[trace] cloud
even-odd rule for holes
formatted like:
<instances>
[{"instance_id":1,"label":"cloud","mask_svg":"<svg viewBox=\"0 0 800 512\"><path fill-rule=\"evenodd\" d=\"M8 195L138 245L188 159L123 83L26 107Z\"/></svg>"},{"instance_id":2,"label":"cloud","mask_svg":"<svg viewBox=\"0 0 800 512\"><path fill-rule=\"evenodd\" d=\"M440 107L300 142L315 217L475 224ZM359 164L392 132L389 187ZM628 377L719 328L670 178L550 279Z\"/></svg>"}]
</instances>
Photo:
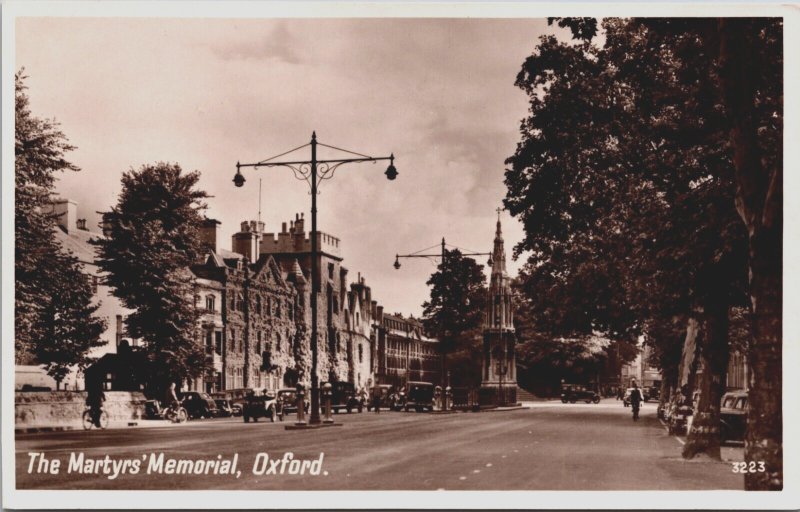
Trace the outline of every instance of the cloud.
<instances>
[{"instance_id":1,"label":"cloud","mask_svg":"<svg viewBox=\"0 0 800 512\"><path fill-rule=\"evenodd\" d=\"M251 38L240 37L231 41L216 42L210 45L212 52L223 60L240 61L249 61L273 60L290 64L301 64L302 60L295 38L285 22L279 21L269 32L259 37Z\"/></svg>"}]
</instances>

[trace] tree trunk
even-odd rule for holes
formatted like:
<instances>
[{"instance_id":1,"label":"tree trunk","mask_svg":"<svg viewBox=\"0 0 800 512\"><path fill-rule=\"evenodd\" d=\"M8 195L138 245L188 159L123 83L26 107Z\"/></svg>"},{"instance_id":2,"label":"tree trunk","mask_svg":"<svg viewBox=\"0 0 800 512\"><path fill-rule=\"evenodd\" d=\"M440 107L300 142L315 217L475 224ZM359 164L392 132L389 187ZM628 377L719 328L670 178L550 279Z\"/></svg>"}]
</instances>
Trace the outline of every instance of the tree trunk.
<instances>
[{"instance_id":1,"label":"tree trunk","mask_svg":"<svg viewBox=\"0 0 800 512\"><path fill-rule=\"evenodd\" d=\"M749 238L750 294L752 309L753 336L748 353L751 366L747 431L745 441L745 462L763 462L766 471L745 474L746 490L783 490L782 453L782 219L783 207L781 146L775 168L764 169L761 162L755 115L756 76L759 68L753 47L755 35L747 19L732 18L719 20L719 82L731 122L730 138L736 175L736 208L747 229Z\"/></svg>"},{"instance_id":2,"label":"tree trunk","mask_svg":"<svg viewBox=\"0 0 800 512\"><path fill-rule=\"evenodd\" d=\"M701 312L692 310L687 322L686 334L683 346L681 360L678 371L677 389L681 389L687 385L689 395L694 390L697 365L697 347L696 342L699 330L699 326L698 317Z\"/></svg>"},{"instance_id":3,"label":"tree trunk","mask_svg":"<svg viewBox=\"0 0 800 512\"><path fill-rule=\"evenodd\" d=\"M725 391L725 380L729 357L728 337L729 309L727 295L723 288L722 293L711 299L703 309L703 331L698 338L699 348L699 358L702 365L702 373L699 380L700 395L694 411L692 425L682 452L683 458L691 458L700 453L704 453L714 459L720 460L720 418L719 411L721 399Z\"/></svg>"}]
</instances>

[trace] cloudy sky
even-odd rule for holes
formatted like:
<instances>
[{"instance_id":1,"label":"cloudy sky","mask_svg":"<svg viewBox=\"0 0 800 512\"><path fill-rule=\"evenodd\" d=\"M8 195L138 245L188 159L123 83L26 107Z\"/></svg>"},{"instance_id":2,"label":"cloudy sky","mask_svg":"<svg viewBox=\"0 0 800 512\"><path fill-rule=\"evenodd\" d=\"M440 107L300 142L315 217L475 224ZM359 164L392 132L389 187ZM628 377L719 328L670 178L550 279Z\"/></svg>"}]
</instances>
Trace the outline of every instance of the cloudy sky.
<instances>
[{"instance_id":1,"label":"cloudy sky","mask_svg":"<svg viewBox=\"0 0 800 512\"><path fill-rule=\"evenodd\" d=\"M163 160L203 173L199 185L211 195L207 215L222 221L222 246L230 249L230 239L241 221L258 217L259 177L262 181L262 219L273 233L300 211L309 217L310 198L306 184L295 180L288 169L246 170L246 187L234 188L235 162L254 162L307 143L314 129L320 142L375 156L395 154L399 178L391 183L384 178L385 163L343 166L332 180L323 182L319 199L319 230L341 238L345 265L354 280L360 271L386 311L419 314L428 292L425 282L436 266L425 259L404 261L400 271L392 268L395 253L409 253L438 244L443 236L454 246L481 252L490 251L498 208L505 193L503 181L504 159L512 154L519 137L519 122L527 113L526 95L514 86L515 76L541 34L552 32L544 20L460 19L260 19L20 18L16 26L16 68L25 67L32 109L37 116L55 118L77 149L69 156L83 171L63 176L56 187L60 194L78 202L78 215L97 225L97 214L116 202L122 171ZM523 232L515 220L502 214L508 254ZM310 158L308 148L291 156ZM336 154L321 147L320 158ZM515 274L520 264L509 261L510 271Z\"/></svg>"}]
</instances>

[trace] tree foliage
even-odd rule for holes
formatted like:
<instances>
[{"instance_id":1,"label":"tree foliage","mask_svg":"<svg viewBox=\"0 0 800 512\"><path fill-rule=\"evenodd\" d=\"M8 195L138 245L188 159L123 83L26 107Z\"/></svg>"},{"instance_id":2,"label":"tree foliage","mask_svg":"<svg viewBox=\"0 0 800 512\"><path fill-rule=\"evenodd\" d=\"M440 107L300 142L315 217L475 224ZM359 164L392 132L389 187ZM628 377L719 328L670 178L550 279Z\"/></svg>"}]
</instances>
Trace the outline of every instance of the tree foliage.
<instances>
[{"instance_id":1,"label":"tree foliage","mask_svg":"<svg viewBox=\"0 0 800 512\"><path fill-rule=\"evenodd\" d=\"M431 288L430 300L423 303L423 324L427 333L439 340L438 347L444 358L449 354L457 352L457 358L462 364L452 367L452 371L459 374L453 379L474 383L475 368L480 375L480 359L474 359L474 353L481 354L481 331L487 296L487 291L483 269L475 260L464 256L458 249L447 251L436 272L432 274L427 283Z\"/></svg>"},{"instance_id":2,"label":"tree foliage","mask_svg":"<svg viewBox=\"0 0 800 512\"><path fill-rule=\"evenodd\" d=\"M126 320L128 335L146 340L146 350L154 373L151 379L156 392L168 382L197 377L208 371L208 362L202 346L195 338L199 311L195 306L192 274L187 269L202 253L199 231L206 193L195 188L199 179L199 172L184 173L178 164L157 163L126 172L122 178L122 190L117 203L103 218L109 237L97 241L100 251L99 265L107 274L107 282L126 307L135 310Z\"/></svg>"},{"instance_id":3,"label":"tree foliage","mask_svg":"<svg viewBox=\"0 0 800 512\"><path fill-rule=\"evenodd\" d=\"M764 269L781 269L772 255L779 254L780 194L781 83L780 20L648 19L603 20L605 43L601 48L592 44L593 22L580 17L549 20L572 30L574 42L562 42L551 36L542 37L534 53L524 62L516 83L530 96L530 115L521 124L522 138L514 155L508 159L506 208L523 222L526 236L514 252L528 255L524 287L537 315L537 327L554 336L599 329L617 340L644 334L662 368L672 370L679 355L681 323L693 315L703 323L703 335L697 338L709 384L701 395L700 412L708 412L709 450L713 451L713 424L727 360L730 307L745 305L749 255L751 296L760 275L775 286L768 272L755 272L753 232L763 223L768 225L758 247L766 254ZM738 48L752 68L744 68L733 48ZM775 297L766 297L766 310L774 312ZM764 351L777 371L773 349ZM774 323L765 322L765 331L776 332ZM776 347L774 334L763 342ZM733 77L748 75L742 86Z\"/></svg>"},{"instance_id":4,"label":"tree foliage","mask_svg":"<svg viewBox=\"0 0 800 512\"><path fill-rule=\"evenodd\" d=\"M63 249L55 238L56 220L52 213L52 197L56 172L80 170L65 158L65 154L74 149L55 121L38 118L32 114L24 82L26 77L21 69L15 76L15 355L19 362L37 362L46 366L49 374L59 383L69 374L71 366L85 367L90 361L87 355L90 349L104 344L99 338L105 327L105 321L94 316L100 304L92 304L92 293L89 281L77 259Z\"/></svg>"}]
</instances>

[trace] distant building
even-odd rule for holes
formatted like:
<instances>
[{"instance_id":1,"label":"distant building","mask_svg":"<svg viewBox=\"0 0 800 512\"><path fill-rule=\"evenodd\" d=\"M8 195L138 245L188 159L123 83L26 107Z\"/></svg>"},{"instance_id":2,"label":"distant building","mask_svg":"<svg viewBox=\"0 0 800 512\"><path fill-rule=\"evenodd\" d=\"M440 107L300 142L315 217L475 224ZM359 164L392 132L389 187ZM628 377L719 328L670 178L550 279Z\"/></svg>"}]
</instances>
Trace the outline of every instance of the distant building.
<instances>
[{"instance_id":1,"label":"distant building","mask_svg":"<svg viewBox=\"0 0 800 512\"><path fill-rule=\"evenodd\" d=\"M405 318L396 312L394 315L384 314L381 307L374 324L376 361L373 366L375 373L375 384L391 384L397 386L404 386L410 381L419 381L430 382L438 385L441 380L441 359L437 351L437 341L426 336L421 321L413 318Z\"/></svg>"},{"instance_id":2,"label":"distant building","mask_svg":"<svg viewBox=\"0 0 800 512\"><path fill-rule=\"evenodd\" d=\"M104 237L103 232L93 231L87 226L86 219L79 219L77 215L77 203L68 199L56 199L52 204L52 212L56 217L57 227L54 237L64 250L72 253L82 265L84 273L88 276L92 288L94 304L101 303L95 315L106 320L107 327L100 337L106 344L95 348L89 353L90 357L99 358L106 354L116 352L121 341L126 338L124 320L132 311L124 307L118 298L113 295L109 287L104 284L103 276L96 262L97 256L97 247L91 244L90 240ZM22 364L16 374L17 385L21 386L25 384L26 380L35 379L37 386L42 387L48 381L55 390L55 381L46 376L33 358ZM62 384L67 389L84 390L84 378L78 368L74 368ZM131 340L132 345L136 345L136 340Z\"/></svg>"}]
</instances>

